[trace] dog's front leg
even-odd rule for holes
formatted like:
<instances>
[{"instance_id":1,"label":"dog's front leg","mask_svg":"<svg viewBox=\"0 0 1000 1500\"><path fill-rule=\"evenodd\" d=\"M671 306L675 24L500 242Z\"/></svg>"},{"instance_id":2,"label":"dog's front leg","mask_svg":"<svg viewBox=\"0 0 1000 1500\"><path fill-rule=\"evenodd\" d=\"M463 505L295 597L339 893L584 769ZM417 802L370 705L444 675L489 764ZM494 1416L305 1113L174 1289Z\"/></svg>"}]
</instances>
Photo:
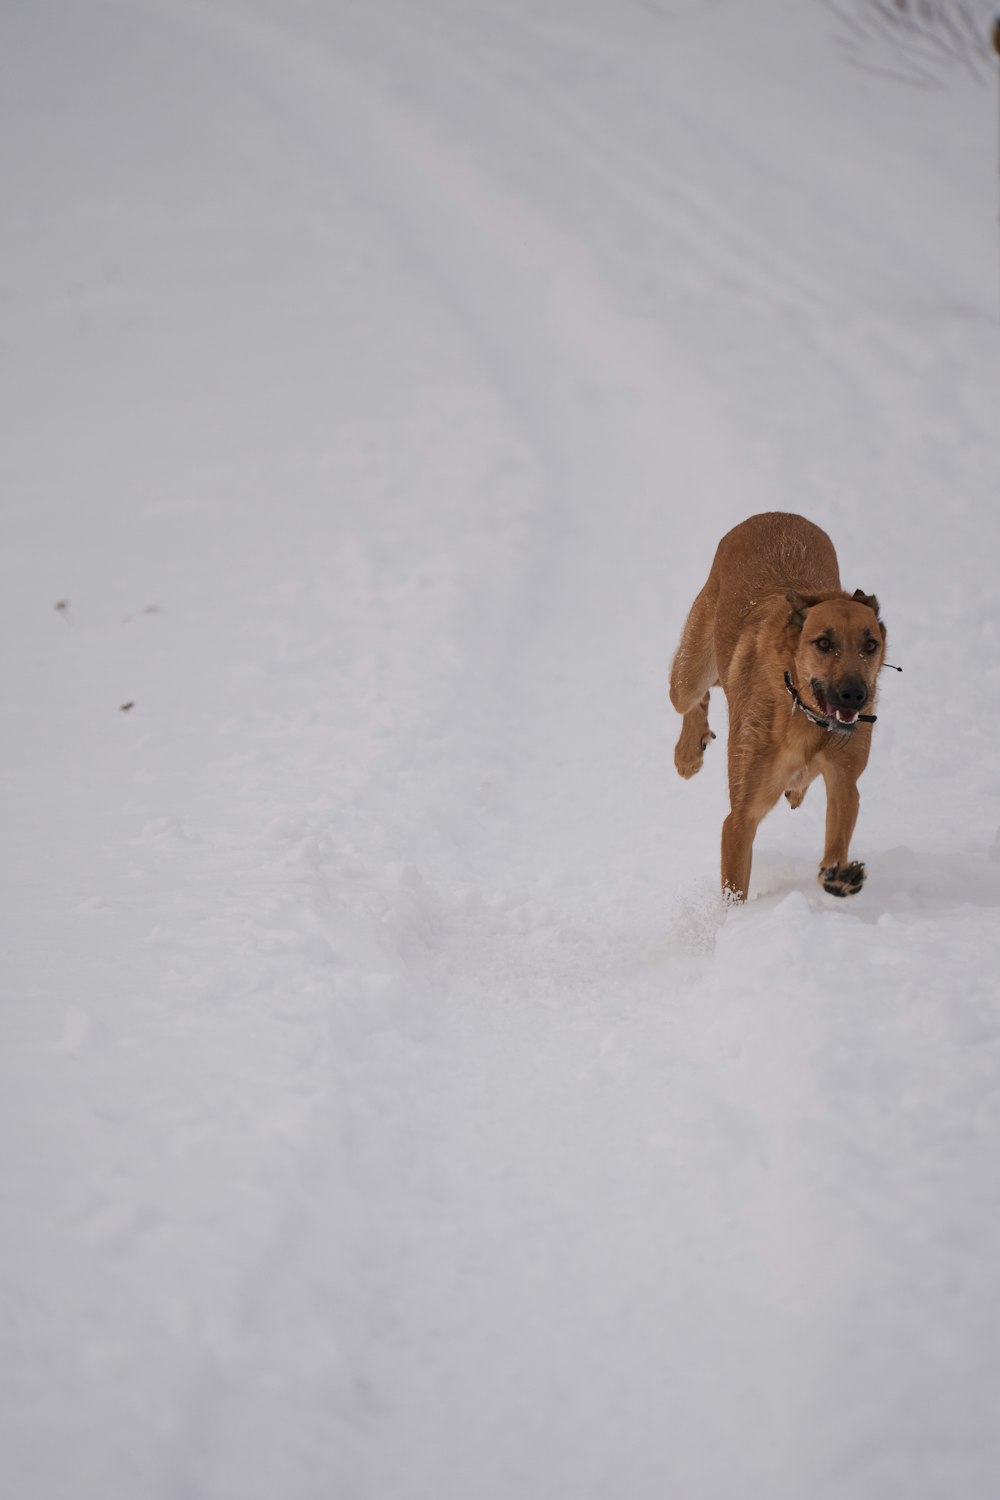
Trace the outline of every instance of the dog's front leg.
<instances>
[{"instance_id":1,"label":"dog's front leg","mask_svg":"<svg viewBox=\"0 0 1000 1500\"><path fill-rule=\"evenodd\" d=\"M701 769L705 750L715 736L709 727L708 714L710 695L707 691L700 701L691 709L684 714L681 733L677 742L674 758L677 771L685 779L689 779Z\"/></svg>"},{"instance_id":2,"label":"dog's front leg","mask_svg":"<svg viewBox=\"0 0 1000 1500\"><path fill-rule=\"evenodd\" d=\"M824 766L823 771L827 794L826 830L825 848L819 871L818 879L828 893L842 897L855 894L861 889L865 879L864 863L848 861L849 844L857 821L860 802L854 770L846 766L832 763Z\"/></svg>"}]
</instances>

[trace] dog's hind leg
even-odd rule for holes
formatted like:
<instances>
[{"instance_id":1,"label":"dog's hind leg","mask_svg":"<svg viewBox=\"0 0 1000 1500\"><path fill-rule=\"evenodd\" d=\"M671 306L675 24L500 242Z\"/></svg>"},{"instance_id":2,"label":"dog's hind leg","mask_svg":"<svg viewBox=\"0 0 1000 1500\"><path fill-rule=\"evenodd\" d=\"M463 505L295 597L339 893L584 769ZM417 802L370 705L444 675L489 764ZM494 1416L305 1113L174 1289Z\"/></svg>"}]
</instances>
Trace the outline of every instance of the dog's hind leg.
<instances>
[{"instance_id":1,"label":"dog's hind leg","mask_svg":"<svg viewBox=\"0 0 1000 1500\"><path fill-rule=\"evenodd\" d=\"M701 769L705 748L715 736L709 726L708 713L710 690L718 681L714 634L717 588L709 581L702 590L693 604L671 667L670 698L674 707L684 718L674 755L675 767L682 778L689 779Z\"/></svg>"},{"instance_id":2,"label":"dog's hind leg","mask_svg":"<svg viewBox=\"0 0 1000 1500\"><path fill-rule=\"evenodd\" d=\"M723 823L721 845L721 881L724 898L732 903L746 900L749 889L754 841L759 824L775 806L786 784L787 775L779 753L760 743L760 724L753 709L748 715L730 700L731 708L728 750L728 774L731 811Z\"/></svg>"},{"instance_id":3,"label":"dog's hind leg","mask_svg":"<svg viewBox=\"0 0 1000 1500\"><path fill-rule=\"evenodd\" d=\"M808 766L801 769L793 774L789 780L789 784L784 794L786 801L793 810L801 806L809 786L819 772L818 767Z\"/></svg>"},{"instance_id":4,"label":"dog's hind leg","mask_svg":"<svg viewBox=\"0 0 1000 1500\"><path fill-rule=\"evenodd\" d=\"M723 823L721 860L723 899L733 903L745 901L748 893L752 861L753 844L760 819L756 812L745 806L734 807Z\"/></svg>"}]
</instances>

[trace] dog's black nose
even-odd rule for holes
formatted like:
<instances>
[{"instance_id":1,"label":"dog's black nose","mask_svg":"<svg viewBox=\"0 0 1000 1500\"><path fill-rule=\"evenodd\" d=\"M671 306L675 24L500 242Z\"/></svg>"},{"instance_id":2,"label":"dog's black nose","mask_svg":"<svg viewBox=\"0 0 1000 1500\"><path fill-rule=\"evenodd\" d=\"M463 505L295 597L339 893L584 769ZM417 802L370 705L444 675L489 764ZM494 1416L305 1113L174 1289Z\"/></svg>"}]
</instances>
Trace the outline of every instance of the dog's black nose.
<instances>
[{"instance_id":1,"label":"dog's black nose","mask_svg":"<svg viewBox=\"0 0 1000 1500\"><path fill-rule=\"evenodd\" d=\"M843 680L835 686L834 692L835 706L849 710L859 710L868 702L869 692L868 687L861 678Z\"/></svg>"}]
</instances>

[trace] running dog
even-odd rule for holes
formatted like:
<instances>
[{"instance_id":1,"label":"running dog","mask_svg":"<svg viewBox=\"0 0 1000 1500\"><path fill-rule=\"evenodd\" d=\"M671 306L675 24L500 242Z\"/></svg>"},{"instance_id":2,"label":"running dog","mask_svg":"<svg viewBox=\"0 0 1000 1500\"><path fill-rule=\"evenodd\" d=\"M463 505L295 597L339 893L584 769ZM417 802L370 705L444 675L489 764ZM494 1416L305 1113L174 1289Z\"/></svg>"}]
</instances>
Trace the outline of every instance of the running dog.
<instances>
[{"instance_id":1,"label":"running dog","mask_svg":"<svg viewBox=\"0 0 1000 1500\"><path fill-rule=\"evenodd\" d=\"M817 878L828 893L841 898L858 893L865 880L865 865L849 860L849 845L859 810L857 782L869 758L873 704L887 637L876 598L857 589L852 596L842 589L835 550L825 531L798 515L767 512L750 518L722 537L707 581L692 606L671 668L670 699L684 719L674 755L677 772L687 780L701 769L705 750L714 736L708 725L710 688L722 685L729 707L728 769L731 810L722 828L722 888L727 901L745 901L749 887L753 842L759 824L783 794L793 809L799 807L813 778L823 775L827 796L825 846Z\"/></svg>"}]
</instances>

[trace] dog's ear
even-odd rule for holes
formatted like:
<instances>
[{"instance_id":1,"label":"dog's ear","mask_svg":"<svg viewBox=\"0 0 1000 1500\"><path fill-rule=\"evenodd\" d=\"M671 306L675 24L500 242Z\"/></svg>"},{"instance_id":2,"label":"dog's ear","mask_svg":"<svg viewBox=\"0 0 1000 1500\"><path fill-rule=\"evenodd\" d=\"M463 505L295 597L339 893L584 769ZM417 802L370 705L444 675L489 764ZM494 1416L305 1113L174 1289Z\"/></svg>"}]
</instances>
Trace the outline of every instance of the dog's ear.
<instances>
[{"instance_id":1,"label":"dog's ear","mask_svg":"<svg viewBox=\"0 0 1000 1500\"><path fill-rule=\"evenodd\" d=\"M804 624L806 612L821 600L817 597L805 596L794 590L786 592L786 598L791 606L791 613L788 620L789 625L801 630Z\"/></svg>"},{"instance_id":2,"label":"dog's ear","mask_svg":"<svg viewBox=\"0 0 1000 1500\"><path fill-rule=\"evenodd\" d=\"M867 594L862 590L858 589L854 591L853 599L869 607L878 618L880 609L878 600L876 596Z\"/></svg>"}]
</instances>

